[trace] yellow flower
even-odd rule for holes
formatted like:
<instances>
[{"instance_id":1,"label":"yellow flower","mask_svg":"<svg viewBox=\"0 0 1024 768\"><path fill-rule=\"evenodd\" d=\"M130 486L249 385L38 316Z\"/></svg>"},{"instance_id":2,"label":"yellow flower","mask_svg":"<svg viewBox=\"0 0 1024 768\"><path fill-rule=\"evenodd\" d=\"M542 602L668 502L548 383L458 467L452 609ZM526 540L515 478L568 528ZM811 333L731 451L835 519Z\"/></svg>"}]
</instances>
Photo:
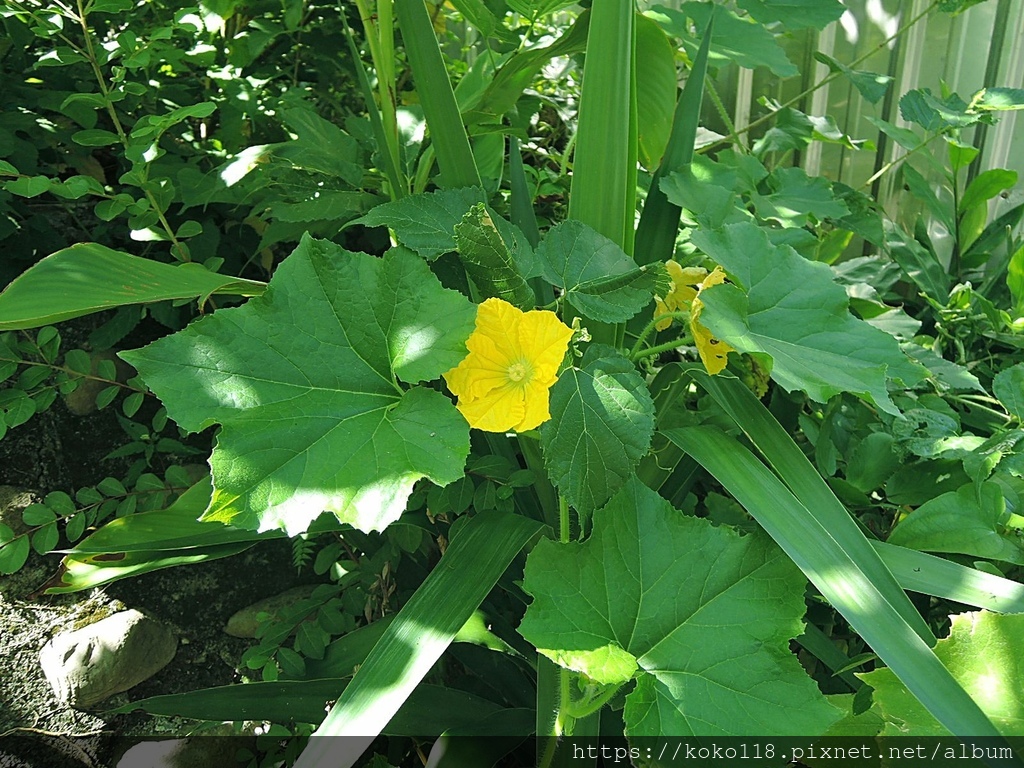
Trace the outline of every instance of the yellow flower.
<instances>
[{"instance_id":1,"label":"yellow flower","mask_svg":"<svg viewBox=\"0 0 1024 768\"><path fill-rule=\"evenodd\" d=\"M683 267L673 260L668 260L666 267L672 282L671 291L662 299L655 296L655 328L660 331L669 328L673 318L667 316L658 321L659 315L688 309L690 313L689 321L692 335L700 357L709 373L714 374L720 373L726 367L728 351L736 351L730 345L714 337L708 329L698 321L703 308L699 295L702 290L725 281L726 276L721 267L717 267L709 274L705 269L698 267Z\"/></svg>"},{"instance_id":2,"label":"yellow flower","mask_svg":"<svg viewBox=\"0 0 1024 768\"><path fill-rule=\"evenodd\" d=\"M536 310L525 312L498 298L490 298L479 305L475 329L466 342L469 354L458 366L443 374L449 388L458 398L457 407L472 427L490 432L523 431L533 429L549 419L549 390L557 379L557 371L566 353L573 331L562 323L553 312Z\"/></svg>"},{"instance_id":3,"label":"yellow flower","mask_svg":"<svg viewBox=\"0 0 1024 768\"><path fill-rule=\"evenodd\" d=\"M711 286L723 283L726 277L721 267L716 267L703 281L691 305L690 318L691 329L698 352L708 372L713 375L719 373L726 368L727 360L727 352L736 350L726 343L714 337L708 329L698 321L704 305L699 296L700 292Z\"/></svg>"}]
</instances>

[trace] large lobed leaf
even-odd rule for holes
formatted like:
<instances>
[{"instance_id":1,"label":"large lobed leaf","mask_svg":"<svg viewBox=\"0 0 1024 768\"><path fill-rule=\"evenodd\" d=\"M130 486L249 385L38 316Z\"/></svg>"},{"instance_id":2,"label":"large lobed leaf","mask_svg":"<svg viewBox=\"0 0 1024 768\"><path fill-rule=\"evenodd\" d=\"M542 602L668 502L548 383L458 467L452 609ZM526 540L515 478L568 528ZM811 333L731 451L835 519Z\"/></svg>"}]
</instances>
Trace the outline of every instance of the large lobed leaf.
<instances>
[{"instance_id":1,"label":"large lobed leaf","mask_svg":"<svg viewBox=\"0 0 1024 768\"><path fill-rule=\"evenodd\" d=\"M627 697L624 718L630 736L763 734L796 735L821 732L839 717L839 711L829 705L789 650L789 641L803 631L805 580L789 559L764 535L745 536L681 514L634 477L594 518L593 534L586 542L563 544L542 540L528 558L523 589L534 597L519 631L545 655L604 684L621 684L636 676L637 688Z\"/></svg>"},{"instance_id":2,"label":"large lobed leaf","mask_svg":"<svg viewBox=\"0 0 1024 768\"><path fill-rule=\"evenodd\" d=\"M649 448L654 428L654 404L644 382L631 362L611 347L593 344L588 349L579 367L566 370L551 390L551 419L541 427L541 438L546 465L552 481L571 505L584 515L588 515L607 502L626 481Z\"/></svg>"},{"instance_id":3,"label":"large lobed leaf","mask_svg":"<svg viewBox=\"0 0 1024 768\"><path fill-rule=\"evenodd\" d=\"M765 232L752 223L742 222L711 232L694 232L693 242L724 268L738 285L715 286L700 294L705 306L700 319L715 335L738 350L770 358L771 377L787 390L802 390L819 403L838 393L849 392L862 396L889 413L899 413L887 395L886 378L895 378L910 386L921 379L923 369L911 362L900 350L894 337L850 315L846 291L833 281L827 265L807 261L789 246L772 246Z\"/></svg>"},{"instance_id":4,"label":"large lobed leaf","mask_svg":"<svg viewBox=\"0 0 1024 768\"><path fill-rule=\"evenodd\" d=\"M1001 732L1009 737L1024 733L1024 664L1021 660L1020 648L1024 640L1024 614L999 615L983 611L952 616L951 634L936 645L935 653ZM950 731L941 725L913 696L890 669L884 668L858 676L875 689L873 695L875 706L886 721L882 736L950 736Z\"/></svg>"},{"instance_id":5,"label":"large lobed leaf","mask_svg":"<svg viewBox=\"0 0 1024 768\"><path fill-rule=\"evenodd\" d=\"M265 295L237 308L222 310L146 347L123 355L167 406L169 415L190 432L222 424L211 461L215 492L205 517L260 531L279 527L292 535L303 531L324 509L363 531L382 529L400 516L413 483L424 475L442 486L461 476L469 446L467 425L447 398L430 388L400 386L435 379L465 356L465 341L474 326L475 307L458 293L442 288L423 261L403 249L394 249L380 259L306 237L278 269Z\"/></svg>"}]
</instances>

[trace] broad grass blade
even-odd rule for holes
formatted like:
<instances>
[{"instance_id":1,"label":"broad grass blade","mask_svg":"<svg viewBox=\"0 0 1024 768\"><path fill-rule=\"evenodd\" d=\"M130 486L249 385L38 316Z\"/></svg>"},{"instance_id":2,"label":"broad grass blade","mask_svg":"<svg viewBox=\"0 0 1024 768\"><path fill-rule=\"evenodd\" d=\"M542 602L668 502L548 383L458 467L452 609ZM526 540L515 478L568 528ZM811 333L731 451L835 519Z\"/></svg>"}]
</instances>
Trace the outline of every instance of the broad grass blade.
<instances>
[{"instance_id":1,"label":"broad grass blade","mask_svg":"<svg viewBox=\"0 0 1024 768\"><path fill-rule=\"evenodd\" d=\"M394 4L406 51L415 79L417 90L441 173L439 180L440 186L451 187L482 186L471 147L428 13L423 0L395 0Z\"/></svg>"},{"instance_id":2,"label":"broad grass blade","mask_svg":"<svg viewBox=\"0 0 1024 768\"><path fill-rule=\"evenodd\" d=\"M296 768L316 768L329 764L338 768L350 768L375 737L386 730L387 724L420 683L525 544L542 530L543 524L518 515L483 513L476 516L461 529L438 564L394 619L312 738L296 764ZM340 755L337 742L332 736L361 737L346 741L345 756Z\"/></svg>"},{"instance_id":3,"label":"broad grass blade","mask_svg":"<svg viewBox=\"0 0 1024 768\"><path fill-rule=\"evenodd\" d=\"M714 12L710 16L707 29L675 111L670 137L662 161L654 175L636 232L636 259L639 265L672 258L682 208L670 202L660 188L660 182L666 175L683 170L692 162L699 120L710 45L714 22Z\"/></svg>"}]
</instances>

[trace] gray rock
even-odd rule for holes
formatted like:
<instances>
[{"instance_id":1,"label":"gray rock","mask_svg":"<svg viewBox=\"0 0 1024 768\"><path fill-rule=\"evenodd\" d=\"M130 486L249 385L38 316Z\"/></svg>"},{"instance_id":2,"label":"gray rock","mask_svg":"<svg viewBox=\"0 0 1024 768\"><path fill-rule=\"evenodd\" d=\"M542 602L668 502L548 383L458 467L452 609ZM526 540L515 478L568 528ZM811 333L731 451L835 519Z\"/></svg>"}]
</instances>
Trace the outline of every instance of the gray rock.
<instances>
[{"instance_id":1,"label":"gray rock","mask_svg":"<svg viewBox=\"0 0 1024 768\"><path fill-rule=\"evenodd\" d=\"M92 378L84 378L79 380L76 388L64 396L64 401L69 411L76 415L81 416L89 415L97 410L96 399L100 392L110 386L110 382ZM108 360L114 363L116 374L116 381L123 384L136 373L133 367L116 356L116 350L105 350L94 355L92 361L91 372L93 376L97 376L101 361Z\"/></svg>"},{"instance_id":2,"label":"gray rock","mask_svg":"<svg viewBox=\"0 0 1024 768\"><path fill-rule=\"evenodd\" d=\"M22 514L25 508L31 504L39 502L40 498L32 491L14 486L0 485L0 522L11 528L15 535L20 535L30 529L23 524Z\"/></svg>"},{"instance_id":3,"label":"gray rock","mask_svg":"<svg viewBox=\"0 0 1024 768\"><path fill-rule=\"evenodd\" d=\"M228 766L241 765L237 760L236 755L239 749L248 749L255 752L256 738L249 736L202 735L182 739L140 742L127 750L117 764L117 768L210 768L214 766Z\"/></svg>"},{"instance_id":4,"label":"gray rock","mask_svg":"<svg viewBox=\"0 0 1024 768\"><path fill-rule=\"evenodd\" d=\"M86 708L115 694L127 690L152 676L169 663L175 655L177 640L166 626L134 610L127 610L113 615L75 631L59 634L49 641L40 652L40 662L47 680L58 698L76 708Z\"/></svg>"},{"instance_id":5,"label":"gray rock","mask_svg":"<svg viewBox=\"0 0 1024 768\"><path fill-rule=\"evenodd\" d=\"M278 617L299 601L311 596L317 585L298 586L262 600L240 610L230 617L224 629L225 633L234 637L251 639L256 637L260 613L268 614L272 617Z\"/></svg>"}]
</instances>

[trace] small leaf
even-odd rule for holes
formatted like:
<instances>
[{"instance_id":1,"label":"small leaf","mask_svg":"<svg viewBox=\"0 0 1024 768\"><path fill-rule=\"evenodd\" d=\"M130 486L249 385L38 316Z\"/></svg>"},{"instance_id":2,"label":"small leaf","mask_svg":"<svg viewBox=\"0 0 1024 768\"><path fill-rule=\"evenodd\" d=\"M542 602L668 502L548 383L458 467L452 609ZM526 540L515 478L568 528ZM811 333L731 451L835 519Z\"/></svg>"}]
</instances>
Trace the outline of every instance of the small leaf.
<instances>
[{"instance_id":1,"label":"small leaf","mask_svg":"<svg viewBox=\"0 0 1024 768\"><path fill-rule=\"evenodd\" d=\"M654 404L643 380L631 362L611 347L591 344L579 367L564 371L551 391L551 420L541 426L541 438L546 467L553 482L580 514L588 516L607 502L632 474L637 464L649 448L654 429Z\"/></svg>"},{"instance_id":2,"label":"small leaf","mask_svg":"<svg viewBox=\"0 0 1024 768\"><path fill-rule=\"evenodd\" d=\"M68 518L65 529L65 534L68 540L72 542L78 541L84 533L87 520L87 515L82 512Z\"/></svg>"},{"instance_id":3,"label":"small leaf","mask_svg":"<svg viewBox=\"0 0 1024 768\"><path fill-rule=\"evenodd\" d=\"M469 276L480 290L482 298L498 297L523 310L533 309L536 303L536 297L519 270L510 250L510 246L501 236L485 206L477 202L454 228L454 237L460 258Z\"/></svg>"},{"instance_id":4,"label":"small leaf","mask_svg":"<svg viewBox=\"0 0 1024 768\"><path fill-rule=\"evenodd\" d=\"M656 291L667 292L668 279L662 265L654 264L640 267L611 240L579 221L569 220L551 228L537 249L537 257L541 263L544 279L565 290L566 300L586 317L602 322L622 322L632 317L651 302Z\"/></svg>"},{"instance_id":5,"label":"small leaf","mask_svg":"<svg viewBox=\"0 0 1024 768\"><path fill-rule=\"evenodd\" d=\"M117 134L110 131L98 129L89 129L79 131L73 134L71 138L75 143L84 146L97 147L108 146L120 143L120 140Z\"/></svg>"},{"instance_id":6,"label":"small leaf","mask_svg":"<svg viewBox=\"0 0 1024 768\"><path fill-rule=\"evenodd\" d=\"M826 64L832 72L842 72L857 89L865 99L874 105L883 98L892 81L893 77L872 72L854 70L822 52L815 52L814 55L817 60Z\"/></svg>"},{"instance_id":7,"label":"small leaf","mask_svg":"<svg viewBox=\"0 0 1024 768\"><path fill-rule=\"evenodd\" d=\"M40 526L54 521L57 517L54 511L42 504L30 504L22 511L22 519L25 525L32 527Z\"/></svg>"},{"instance_id":8,"label":"small leaf","mask_svg":"<svg viewBox=\"0 0 1024 768\"><path fill-rule=\"evenodd\" d=\"M30 552L30 544L28 536L23 535L14 539L8 543L0 547L0 574L10 575L18 571L26 562Z\"/></svg>"},{"instance_id":9,"label":"small leaf","mask_svg":"<svg viewBox=\"0 0 1024 768\"><path fill-rule=\"evenodd\" d=\"M119 393L121 388L115 385L107 387L100 391L96 398L96 408L102 410L112 403Z\"/></svg>"},{"instance_id":10,"label":"small leaf","mask_svg":"<svg viewBox=\"0 0 1024 768\"><path fill-rule=\"evenodd\" d=\"M111 477L104 478L96 487L98 491L109 497L121 497L126 495L127 491L123 484L115 478Z\"/></svg>"},{"instance_id":11,"label":"small leaf","mask_svg":"<svg viewBox=\"0 0 1024 768\"><path fill-rule=\"evenodd\" d=\"M999 372L993 379L993 393L1007 410L1019 420L1024 420L1024 363L1020 363Z\"/></svg>"},{"instance_id":12,"label":"small leaf","mask_svg":"<svg viewBox=\"0 0 1024 768\"><path fill-rule=\"evenodd\" d=\"M72 514L76 511L75 503L67 493L60 491L55 491L47 494L44 499L44 503L58 515L65 516Z\"/></svg>"},{"instance_id":13,"label":"small leaf","mask_svg":"<svg viewBox=\"0 0 1024 768\"><path fill-rule=\"evenodd\" d=\"M978 174L965 190L959 204L959 212L966 212L972 207L995 197L1005 190L1013 188L1017 182L1018 176L1016 171L1004 169L991 169Z\"/></svg>"},{"instance_id":14,"label":"small leaf","mask_svg":"<svg viewBox=\"0 0 1024 768\"><path fill-rule=\"evenodd\" d=\"M59 532L57 528L56 522L51 522L41 528L33 534L31 543L34 550L40 555L44 555L50 552L56 547L59 540Z\"/></svg>"},{"instance_id":15,"label":"small leaf","mask_svg":"<svg viewBox=\"0 0 1024 768\"><path fill-rule=\"evenodd\" d=\"M136 414L144 399L144 393L140 392L133 392L126 397L122 403L122 409L125 416L129 418L133 417Z\"/></svg>"},{"instance_id":16,"label":"small leaf","mask_svg":"<svg viewBox=\"0 0 1024 768\"><path fill-rule=\"evenodd\" d=\"M386 226L393 230L400 244L414 251L424 259L431 260L444 253L456 250L455 228L474 204L485 202L483 191L475 186L409 196L396 201L377 206L364 216L351 223L369 227Z\"/></svg>"},{"instance_id":17,"label":"small leaf","mask_svg":"<svg viewBox=\"0 0 1024 768\"><path fill-rule=\"evenodd\" d=\"M3 188L13 194L21 197L32 198L47 192L50 188L52 181L47 177L39 175L31 177L22 177L12 181L4 182Z\"/></svg>"}]
</instances>

